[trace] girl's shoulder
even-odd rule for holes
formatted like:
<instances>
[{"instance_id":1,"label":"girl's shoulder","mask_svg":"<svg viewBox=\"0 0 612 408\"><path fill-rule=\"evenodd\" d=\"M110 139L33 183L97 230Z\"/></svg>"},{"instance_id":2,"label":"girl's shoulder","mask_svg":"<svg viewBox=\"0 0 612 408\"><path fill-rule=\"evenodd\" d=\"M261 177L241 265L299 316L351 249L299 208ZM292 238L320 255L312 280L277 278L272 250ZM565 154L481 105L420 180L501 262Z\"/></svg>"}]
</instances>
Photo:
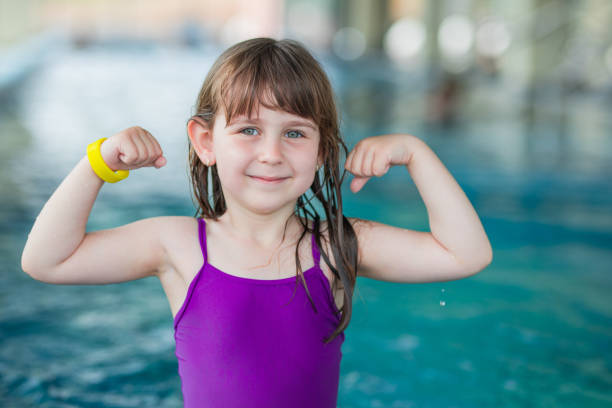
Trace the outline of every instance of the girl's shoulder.
<instances>
[{"instance_id":1,"label":"girl's shoulder","mask_svg":"<svg viewBox=\"0 0 612 408\"><path fill-rule=\"evenodd\" d=\"M197 240L199 229L199 223L198 218L191 216L163 216L159 217L155 217L160 221L160 233L161 239L166 249L175 249L180 251L181 247L185 248L184 244L188 242L192 243ZM208 224L208 219L203 220Z\"/></svg>"},{"instance_id":2,"label":"girl's shoulder","mask_svg":"<svg viewBox=\"0 0 612 408\"><path fill-rule=\"evenodd\" d=\"M321 237L322 245L331 258L333 258L333 254L331 250L329 235L329 228L327 220L320 220L320 226L319 230ZM356 238L359 239L359 234L363 227L367 225L368 220L357 218L350 217L346 217L355 232ZM336 266L334 258L332 264Z\"/></svg>"}]
</instances>

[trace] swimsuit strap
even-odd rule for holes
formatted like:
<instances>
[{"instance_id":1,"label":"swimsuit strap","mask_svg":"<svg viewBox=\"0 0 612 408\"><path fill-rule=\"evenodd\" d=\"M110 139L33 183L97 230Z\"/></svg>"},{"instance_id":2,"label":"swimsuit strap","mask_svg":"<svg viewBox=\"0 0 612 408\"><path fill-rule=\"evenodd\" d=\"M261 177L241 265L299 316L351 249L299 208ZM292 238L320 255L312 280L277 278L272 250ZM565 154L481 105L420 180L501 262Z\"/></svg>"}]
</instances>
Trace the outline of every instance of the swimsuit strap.
<instances>
[{"instance_id":1,"label":"swimsuit strap","mask_svg":"<svg viewBox=\"0 0 612 408\"><path fill-rule=\"evenodd\" d=\"M203 218L198 218L199 232L199 238L201 249L203 256L205 265L207 262L207 255L206 234L206 224Z\"/></svg>"},{"instance_id":2,"label":"swimsuit strap","mask_svg":"<svg viewBox=\"0 0 612 408\"><path fill-rule=\"evenodd\" d=\"M311 241L312 253L315 265L315 266L319 267L320 257L320 253L317 245L315 241L315 235L313 232L311 235Z\"/></svg>"}]
</instances>

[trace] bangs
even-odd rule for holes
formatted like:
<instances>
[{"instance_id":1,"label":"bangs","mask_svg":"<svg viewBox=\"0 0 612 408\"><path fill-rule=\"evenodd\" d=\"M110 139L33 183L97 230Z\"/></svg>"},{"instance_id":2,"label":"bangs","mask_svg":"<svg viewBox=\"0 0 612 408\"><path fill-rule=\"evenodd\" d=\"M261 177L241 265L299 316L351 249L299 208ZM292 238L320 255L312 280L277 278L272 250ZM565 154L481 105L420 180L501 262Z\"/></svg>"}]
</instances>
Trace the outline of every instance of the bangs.
<instances>
[{"instance_id":1,"label":"bangs","mask_svg":"<svg viewBox=\"0 0 612 408\"><path fill-rule=\"evenodd\" d=\"M236 68L229 70L221 83L217 97L225 112L226 122L230 123L233 117L243 115L251 118L253 111L260 104L269 109L277 109L306 118L313 120L317 125L321 123L321 109L318 101L321 95L312 74L298 64L294 57L280 49L272 47L268 47L254 54L242 55L229 63Z\"/></svg>"}]
</instances>

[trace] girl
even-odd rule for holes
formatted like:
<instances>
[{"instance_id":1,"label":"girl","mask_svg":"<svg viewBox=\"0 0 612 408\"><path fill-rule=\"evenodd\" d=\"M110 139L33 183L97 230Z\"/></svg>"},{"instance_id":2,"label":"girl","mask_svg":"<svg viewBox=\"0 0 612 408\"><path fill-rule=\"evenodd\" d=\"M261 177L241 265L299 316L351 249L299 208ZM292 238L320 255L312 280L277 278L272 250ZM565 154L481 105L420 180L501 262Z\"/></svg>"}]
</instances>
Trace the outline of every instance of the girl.
<instances>
[{"instance_id":1,"label":"girl","mask_svg":"<svg viewBox=\"0 0 612 408\"><path fill-rule=\"evenodd\" d=\"M114 183L127 177L130 170L151 166L160 169L167 162L156 139L142 127L132 127L88 145L86 154L44 205L31 230L22 255L22 269L36 280L57 284L106 284L157 276L167 296L174 319L176 351L185 407L336 407L343 334L351 318L352 296L358 276L393 282L425 282L455 280L475 274L491 262L492 250L477 214L455 180L424 142L408 134L382 135L361 140L350 153L340 137L333 93L327 76L309 52L297 41L256 38L231 46L215 61L198 95L196 113L187 122L190 174L198 208L195 217L167 216L144 219L115 228L86 232L85 228L93 204L104 181ZM406 166L428 209L431 232L414 231L342 215L341 186L347 170L355 176L349 188L356 194L372 176L381 177L394 165ZM339 166L341 148L347 156L341 176ZM317 199L326 216L322 220L312 202Z\"/></svg>"}]
</instances>

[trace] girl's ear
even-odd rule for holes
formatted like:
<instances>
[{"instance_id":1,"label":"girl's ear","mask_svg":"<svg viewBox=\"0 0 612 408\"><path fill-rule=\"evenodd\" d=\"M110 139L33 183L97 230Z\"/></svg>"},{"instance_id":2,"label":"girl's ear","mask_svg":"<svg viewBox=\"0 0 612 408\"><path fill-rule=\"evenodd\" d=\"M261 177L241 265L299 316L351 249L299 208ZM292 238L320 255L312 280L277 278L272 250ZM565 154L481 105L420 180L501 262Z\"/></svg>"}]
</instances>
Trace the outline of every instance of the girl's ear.
<instances>
[{"instance_id":1,"label":"girl's ear","mask_svg":"<svg viewBox=\"0 0 612 408\"><path fill-rule=\"evenodd\" d=\"M215 162L213 150L213 134L212 129L210 129L206 122L198 118L193 118L188 121L187 128L188 135L195 152L203 163L208 166L212 166Z\"/></svg>"}]
</instances>

